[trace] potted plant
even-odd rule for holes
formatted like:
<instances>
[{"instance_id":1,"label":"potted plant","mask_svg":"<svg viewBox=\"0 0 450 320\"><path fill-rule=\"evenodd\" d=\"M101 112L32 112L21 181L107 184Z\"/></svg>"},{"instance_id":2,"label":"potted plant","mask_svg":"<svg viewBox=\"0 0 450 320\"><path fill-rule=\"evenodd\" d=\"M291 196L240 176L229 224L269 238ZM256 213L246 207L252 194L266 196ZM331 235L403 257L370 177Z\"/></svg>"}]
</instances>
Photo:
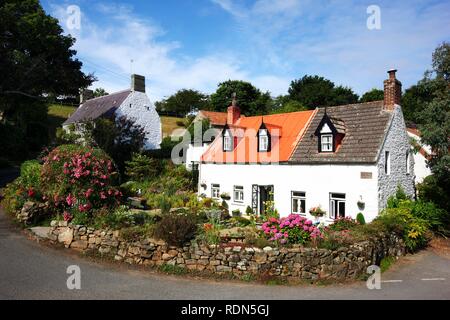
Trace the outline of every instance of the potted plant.
<instances>
[{"instance_id":1,"label":"potted plant","mask_svg":"<svg viewBox=\"0 0 450 320\"><path fill-rule=\"evenodd\" d=\"M357 205L359 209L360 210L364 210L365 206L365 202L363 202L362 197L359 198L361 199L357 201Z\"/></svg>"},{"instance_id":2,"label":"potted plant","mask_svg":"<svg viewBox=\"0 0 450 320\"><path fill-rule=\"evenodd\" d=\"M326 213L320 206L316 206L318 207L314 207L309 210L309 213L313 216L317 218L323 217Z\"/></svg>"},{"instance_id":3,"label":"potted plant","mask_svg":"<svg viewBox=\"0 0 450 320\"><path fill-rule=\"evenodd\" d=\"M220 196L222 200L230 200L231 198L231 196L227 193L222 193Z\"/></svg>"}]
</instances>

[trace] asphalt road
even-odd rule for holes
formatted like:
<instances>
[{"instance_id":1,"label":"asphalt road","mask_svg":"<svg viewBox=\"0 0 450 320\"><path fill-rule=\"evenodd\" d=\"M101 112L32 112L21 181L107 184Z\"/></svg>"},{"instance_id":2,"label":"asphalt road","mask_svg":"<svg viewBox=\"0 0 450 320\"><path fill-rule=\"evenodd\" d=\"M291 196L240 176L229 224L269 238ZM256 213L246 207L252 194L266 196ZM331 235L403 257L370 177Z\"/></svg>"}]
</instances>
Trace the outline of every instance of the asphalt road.
<instances>
[{"instance_id":1,"label":"asphalt road","mask_svg":"<svg viewBox=\"0 0 450 320\"><path fill-rule=\"evenodd\" d=\"M242 299L413 299L450 299L450 259L439 256L431 251L423 251L416 255L404 257L390 270L382 274L382 281L395 281L391 282L382 282L380 290L368 290L364 281L345 285L319 286L308 285L296 286L267 286L235 282L217 281L201 279L189 279L155 273L148 271L138 270L121 265L99 263L74 254L69 250L52 248L27 239L24 232L12 226L10 220L0 209L0 299ZM79 265L81 272L81 290L68 290L66 283L68 276L67 267L71 265Z\"/></svg>"}]
</instances>

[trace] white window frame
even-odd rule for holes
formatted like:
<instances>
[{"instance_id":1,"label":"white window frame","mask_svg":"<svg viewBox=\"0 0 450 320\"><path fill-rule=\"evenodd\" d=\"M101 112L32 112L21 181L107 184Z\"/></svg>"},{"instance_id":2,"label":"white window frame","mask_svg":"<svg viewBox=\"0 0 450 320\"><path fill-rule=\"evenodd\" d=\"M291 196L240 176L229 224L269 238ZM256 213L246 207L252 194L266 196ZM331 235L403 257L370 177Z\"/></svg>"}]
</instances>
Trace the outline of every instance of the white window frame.
<instances>
[{"instance_id":1,"label":"white window frame","mask_svg":"<svg viewBox=\"0 0 450 320\"><path fill-rule=\"evenodd\" d=\"M220 184L211 184L211 198L214 199L219 199L220 197ZM215 194L216 192L216 196Z\"/></svg>"},{"instance_id":2,"label":"white window frame","mask_svg":"<svg viewBox=\"0 0 450 320\"><path fill-rule=\"evenodd\" d=\"M391 171L391 160L390 153L389 151L385 151L385 159L384 170L386 175L390 175Z\"/></svg>"},{"instance_id":3,"label":"white window frame","mask_svg":"<svg viewBox=\"0 0 450 320\"><path fill-rule=\"evenodd\" d=\"M407 151L406 156L406 174L409 175L410 173L410 153L411 152Z\"/></svg>"},{"instance_id":4,"label":"white window frame","mask_svg":"<svg viewBox=\"0 0 450 320\"><path fill-rule=\"evenodd\" d=\"M226 151L232 151L233 149L233 139L231 135L228 130L226 130L223 137L223 150Z\"/></svg>"},{"instance_id":5,"label":"white window frame","mask_svg":"<svg viewBox=\"0 0 450 320\"><path fill-rule=\"evenodd\" d=\"M234 202L239 203L243 203L244 201L244 187L242 186L235 185L233 188L233 198Z\"/></svg>"},{"instance_id":6,"label":"white window frame","mask_svg":"<svg viewBox=\"0 0 450 320\"><path fill-rule=\"evenodd\" d=\"M306 192L296 191L291 191L291 213L305 215L306 213ZM304 212L301 212L301 210L294 211L294 202L297 201L297 208L301 209L302 205L301 203L303 202L303 206Z\"/></svg>"},{"instance_id":7,"label":"white window frame","mask_svg":"<svg viewBox=\"0 0 450 320\"><path fill-rule=\"evenodd\" d=\"M334 192L329 194L330 199L329 218L331 219L335 219L339 217L345 217L346 215L346 206L345 201L346 203L346 197L345 193L334 193ZM340 209L341 208L340 204L344 204L344 210L343 215L341 214Z\"/></svg>"},{"instance_id":8,"label":"white window frame","mask_svg":"<svg viewBox=\"0 0 450 320\"><path fill-rule=\"evenodd\" d=\"M266 129L261 129L259 132L259 151L268 151L268 147L269 143L268 134Z\"/></svg>"},{"instance_id":9,"label":"white window frame","mask_svg":"<svg viewBox=\"0 0 450 320\"><path fill-rule=\"evenodd\" d=\"M321 134L321 152L332 152L333 150L333 134L329 133L331 134L326 133L328 134ZM324 142L324 138L329 138L329 141Z\"/></svg>"}]
</instances>

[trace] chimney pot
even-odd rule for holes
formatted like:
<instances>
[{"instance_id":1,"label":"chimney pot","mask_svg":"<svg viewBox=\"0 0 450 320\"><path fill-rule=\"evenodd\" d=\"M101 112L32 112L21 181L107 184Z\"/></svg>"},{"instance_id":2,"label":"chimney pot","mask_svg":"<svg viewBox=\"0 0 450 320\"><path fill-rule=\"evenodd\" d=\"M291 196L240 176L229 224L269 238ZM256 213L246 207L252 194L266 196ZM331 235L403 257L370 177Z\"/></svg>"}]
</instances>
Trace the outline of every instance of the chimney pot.
<instances>
[{"instance_id":1,"label":"chimney pot","mask_svg":"<svg viewBox=\"0 0 450 320\"><path fill-rule=\"evenodd\" d=\"M145 94L145 77L141 75L133 74L131 76L131 90L133 91L144 92Z\"/></svg>"}]
</instances>

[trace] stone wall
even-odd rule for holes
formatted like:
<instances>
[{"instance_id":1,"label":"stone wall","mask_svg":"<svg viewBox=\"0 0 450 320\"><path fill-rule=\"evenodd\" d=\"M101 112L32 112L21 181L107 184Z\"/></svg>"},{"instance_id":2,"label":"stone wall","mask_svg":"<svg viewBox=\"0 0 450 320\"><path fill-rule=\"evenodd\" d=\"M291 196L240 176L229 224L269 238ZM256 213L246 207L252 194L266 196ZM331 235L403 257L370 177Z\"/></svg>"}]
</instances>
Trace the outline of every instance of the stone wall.
<instances>
[{"instance_id":1,"label":"stone wall","mask_svg":"<svg viewBox=\"0 0 450 320\"><path fill-rule=\"evenodd\" d=\"M207 271L220 274L227 273L232 273L238 276L249 274L260 275L264 274L310 280L327 279L348 279L355 278L364 273L369 265L378 264L384 256L402 256L405 252L404 242L395 235L381 237L375 240L358 243L348 247L343 247L333 251L325 249L308 248L299 246L278 248L274 247L266 247L262 249L238 244L232 246L200 245L194 242L186 245L182 248L169 246L162 241L149 238L139 241L132 241L123 239L119 230L96 230L82 226L69 225L65 222L52 221L49 238L53 241L62 243L68 248L84 251L90 250L130 264L140 264L152 266L159 266L164 264L175 265L192 270Z\"/></svg>"}]
</instances>

